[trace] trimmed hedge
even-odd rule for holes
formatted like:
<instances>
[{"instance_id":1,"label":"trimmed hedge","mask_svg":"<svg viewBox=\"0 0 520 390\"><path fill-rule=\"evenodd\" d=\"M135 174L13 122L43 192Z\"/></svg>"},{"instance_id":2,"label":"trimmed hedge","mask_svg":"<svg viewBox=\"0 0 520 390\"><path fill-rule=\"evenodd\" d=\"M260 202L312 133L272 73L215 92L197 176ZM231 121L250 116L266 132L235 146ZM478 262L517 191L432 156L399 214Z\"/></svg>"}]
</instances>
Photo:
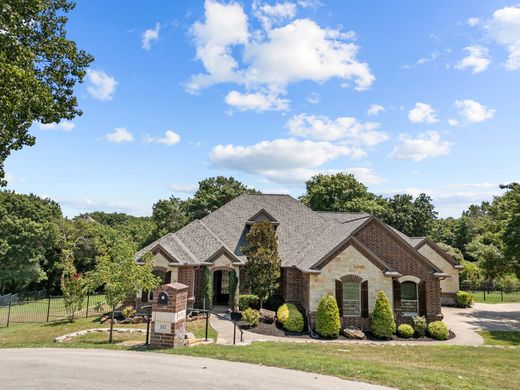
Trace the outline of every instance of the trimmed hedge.
<instances>
[{"instance_id":1,"label":"trimmed hedge","mask_svg":"<svg viewBox=\"0 0 520 390\"><path fill-rule=\"evenodd\" d=\"M435 321L428 324L428 332L431 337L437 340L445 340L448 338L449 334L448 326L443 322L441 321Z\"/></svg>"},{"instance_id":2,"label":"trimmed hedge","mask_svg":"<svg viewBox=\"0 0 520 390\"><path fill-rule=\"evenodd\" d=\"M258 296L253 294L243 294L245 295L240 295L239 300L239 311L243 311L248 308L257 309L259 309L259 306L260 300Z\"/></svg>"},{"instance_id":3,"label":"trimmed hedge","mask_svg":"<svg viewBox=\"0 0 520 390\"><path fill-rule=\"evenodd\" d=\"M304 325L304 318L301 312L297 308L294 304L286 303L279 307L277 314L277 320L282 326L286 330L292 332L299 333L303 331Z\"/></svg>"},{"instance_id":4,"label":"trimmed hedge","mask_svg":"<svg viewBox=\"0 0 520 390\"><path fill-rule=\"evenodd\" d=\"M391 307L390 303L384 291L378 291L374 307L371 318L371 326L372 332L375 336L388 339L392 337L396 330L396 326L393 313Z\"/></svg>"},{"instance_id":5,"label":"trimmed hedge","mask_svg":"<svg viewBox=\"0 0 520 390\"><path fill-rule=\"evenodd\" d=\"M247 322L251 324L253 326L257 326L259 323L260 319L260 315L259 311L251 308L246 308L242 313L242 319Z\"/></svg>"},{"instance_id":6,"label":"trimmed hedge","mask_svg":"<svg viewBox=\"0 0 520 390\"><path fill-rule=\"evenodd\" d=\"M316 316L316 332L323 337L332 338L337 338L341 329L341 325L339 311L336 300L333 296L329 294L322 297L320 300Z\"/></svg>"},{"instance_id":7,"label":"trimmed hedge","mask_svg":"<svg viewBox=\"0 0 520 390\"><path fill-rule=\"evenodd\" d=\"M428 326L426 319L424 316L414 316L413 319L413 327L415 334L416 337L421 337L425 335L427 330L427 326Z\"/></svg>"},{"instance_id":8,"label":"trimmed hedge","mask_svg":"<svg viewBox=\"0 0 520 390\"><path fill-rule=\"evenodd\" d=\"M414 330L411 325L405 324L400 324L397 330L398 335L403 338L411 338L414 334Z\"/></svg>"},{"instance_id":9,"label":"trimmed hedge","mask_svg":"<svg viewBox=\"0 0 520 390\"><path fill-rule=\"evenodd\" d=\"M473 296L471 293L462 291L458 291L456 294L456 305L457 307L468 308L472 306L473 304Z\"/></svg>"}]
</instances>

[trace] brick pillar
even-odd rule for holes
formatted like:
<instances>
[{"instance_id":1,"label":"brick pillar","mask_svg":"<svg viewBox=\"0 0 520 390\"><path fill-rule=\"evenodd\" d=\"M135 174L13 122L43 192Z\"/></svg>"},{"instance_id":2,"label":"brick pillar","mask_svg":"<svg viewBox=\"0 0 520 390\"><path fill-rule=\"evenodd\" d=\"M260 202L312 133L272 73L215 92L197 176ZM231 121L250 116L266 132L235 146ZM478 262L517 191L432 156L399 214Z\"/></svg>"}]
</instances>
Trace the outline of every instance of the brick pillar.
<instances>
[{"instance_id":1,"label":"brick pillar","mask_svg":"<svg viewBox=\"0 0 520 390\"><path fill-rule=\"evenodd\" d=\"M173 348L185 345L185 324L188 293L188 286L175 282L158 287L153 290L152 315L150 345L154 347L163 348Z\"/></svg>"}]
</instances>

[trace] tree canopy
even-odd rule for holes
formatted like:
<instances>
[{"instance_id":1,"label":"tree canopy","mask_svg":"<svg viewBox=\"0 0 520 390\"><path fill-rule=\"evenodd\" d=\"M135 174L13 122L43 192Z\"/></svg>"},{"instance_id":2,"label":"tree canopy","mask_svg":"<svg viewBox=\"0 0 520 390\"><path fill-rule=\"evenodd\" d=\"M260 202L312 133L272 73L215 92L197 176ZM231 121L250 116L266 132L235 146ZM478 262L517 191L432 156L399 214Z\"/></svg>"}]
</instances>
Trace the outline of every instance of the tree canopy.
<instances>
[{"instance_id":1,"label":"tree canopy","mask_svg":"<svg viewBox=\"0 0 520 390\"><path fill-rule=\"evenodd\" d=\"M93 61L93 57L77 47L74 41L68 39L65 27L68 20L66 14L74 8L74 3L64 0L3 0L0 5L0 187L5 185L4 162L11 152L34 144L35 139L28 131L31 125L36 121L46 124L81 115L73 89L76 84L82 82L87 67Z\"/></svg>"}]
</instances>

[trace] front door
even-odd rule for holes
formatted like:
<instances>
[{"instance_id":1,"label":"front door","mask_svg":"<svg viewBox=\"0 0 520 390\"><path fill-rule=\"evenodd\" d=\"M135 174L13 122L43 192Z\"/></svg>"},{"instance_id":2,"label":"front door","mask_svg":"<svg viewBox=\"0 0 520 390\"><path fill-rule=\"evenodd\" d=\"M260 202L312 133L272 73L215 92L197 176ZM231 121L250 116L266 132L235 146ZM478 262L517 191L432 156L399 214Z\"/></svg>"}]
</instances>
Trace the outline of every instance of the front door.
<instances>
[{"instance_id":1,"label":"front door","mask_svg":"<svg viewBox=\"0 0 520 390\"><path fill-rule=\"evenodd\" d=\"M225 270L218 270L213 272L213 305L228 305L229 297L229 271Z\"/></svg>"}]
</instances>

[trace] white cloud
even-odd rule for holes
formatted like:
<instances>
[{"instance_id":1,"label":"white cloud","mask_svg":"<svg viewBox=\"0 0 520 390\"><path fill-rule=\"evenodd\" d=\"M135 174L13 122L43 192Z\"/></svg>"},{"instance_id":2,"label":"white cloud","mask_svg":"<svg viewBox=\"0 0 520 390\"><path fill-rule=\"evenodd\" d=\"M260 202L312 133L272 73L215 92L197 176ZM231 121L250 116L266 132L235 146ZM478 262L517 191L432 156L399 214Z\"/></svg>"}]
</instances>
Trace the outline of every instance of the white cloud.
<instances>
[{"instance_id":1,"label":"white cloud","mask_svg":"<svg viewBox=\"0 0 520 390\"><path fill-rule=\"evenodd\" d=\"M49 124L38 123L38 127L43 130L49 130L66 131L64 132L71 131L75 126L76 125L72 122L67 120L63 120L58 123L47 123Z\"/></svg>"},{"instance_id":2,"label":"white cloud","mask_svg":"<svg viewBox=\"0 0 520 390\"><path fill-rule=\"evenodd\" d=\"M318 104L320 101L320 95L316 93L312 93L307 97L306 101L309 103L314 104Z\"/></svg>"},{"instance_id":3,"label":"white cloud","mask_svg":"<svg viewBox=\"0 0 520 390\"><path fill-rule=\"evenodd\" d=\"M198 188L198 186L193 184L172 184L167 187L172 191L178 193L188 194L192 194L196 192Z\"/></svg>"},{"instance_id":4,"label":"white cloud","mask_svg":"<svg viewBox=\"0 0 520 390\"><path fill-rule=\"evenodd\" d=\"M297 9L296 4L291 2L277 3L273 5L268 4L264 4L257 0L255 0L252 5L253 13L257 19L261 22L265 30L269 30L273 25L277 25L288 19L292 19L296 14Z\"/></svg>"},{"instance_id":5,"label":"white cloud","mask_svg":"<svg viewBox=\"0 0 520 390\"><path fill-rule=\"evenodd\" d=\"M454 104L456 108L459 108L459 112L467 121L475 123L481 122L488 119L491 119L494 115L496 111L495 109L490 109L483 105L473 100L466 99L464 100L457 100Z\"/></svg>"},{"instance_id":6,"label":"white cloud","mask_svg":"<svg viewBox=\"0 0 520 390\"><path fill-rule=\"evenodd\" d=\"M125 128L115 128L113 132L105 135L104 139L109 142L114 143L133 142L134 138L131 132L130 132Z\"/></svg>"},{"instance_id":7,"label":"white cloud","mask_svg":"<svg viewBox=\"0 0 520 390\"><path fill-rule=\"evenodd\" d=\"M136 216L149 215L150 211L131 203L107 200L96 200L89 198L63 198L55 196L39 195L43 197L49 197L60 203L64 210L64 214L71 217L80 213L96 211L115 212L122 212Z\"/></svg>"},{"instance_id":8,"label":"white cloud","mask_svg":"<svg viewBox=\"0 0 520 390\"><path fill-rule=\"evenodd\" d=\"M466 23L470 26L473 27L478 25L480 22L479 18L475 17L471 17L470 19L469 17Z\"/></svg>"},{"instance_id":9,"label":"white cloud","mask_svg":"<svg viewBox=\"0 0 520 390\"><path fill-rule=\"evenodd\" d=\"M110 76L101 70L87 70L87 78L89 83L87 87L87 91L95 98L101 100L111 100L115 91L115 88L118 83L112 76Z\"/></svg>"},{"instance_id":10,"label":"white cloud","mask_svg":"<svg viewBox=\"0 0 520 390\"><path fill-rule=\"evenodd\" d=\"M420 135L416 138L412 138L408 135L404 134L400 134L400 144L396 145L389 156L390 159L420 161L425 159L449 154L452 143L446 141L442 141L439 133L435 131L429 131Z\"/></svg>"},{"instance_id":11,"label":"white cloud","mask_svg":"<svg viewBox=\"0 0 520 390\"><path fill-rule=\"evenodd\" d=\"M471 68L473 75L484 71L487 69L491 62L489 55L489 51L487 48L480 46L469 46L464 48L464 50L468 55L455 65L455 69L461 69Z\"/></svg>"},{"instance_id":12,"label":"white cloud","mask_svg":"<svg viewBox=\"0 0 520 390\"><path fill-rule=\"evenodd\" d=\"M431 105L419 102L417 102L414 108L409 111L408 118L412 123L433 123L437 121L435 114L435 110L433 109Z\"/></svg>"},{"instance_id":13,"label":"white cloud","mask_svg":"<svg viewBox=\"0 0 520 390\"><path fill-rule=\"evenodd\" d=\"M224 4L211 0L205 2L205 21L193 24L191 31L195 41L197 56L207 72L193 76L186 87L189 91L194 92L217 83L232 82L244 85L250 90L254 88L266 88L272 91L284 92L288 84L304 80L323 82L331 78L339 78L345 80L352 80L358 90L368 89L375 79L366 63L359 62L357 58L358 46L349 41L355 36L351 33L343 33L339 29L323 28L310 19L297 19L280 27L250 33L248 27L248 19L241 5L235 2ZM241 50L231 51L238 45Z\"/></svg>"},{"instance_id":14,"label":"white cloud","mask_svg":"<svg viewBox=\"0 0 520 390\"><path fill-rule=\"evenodd\" d=\"M360 151L346 146L337 145L327 142L318 142L307 140L302 141L291 138L287 139L277 139L270 141L263 141L250 146L218 145L211 151L209 158L211 163L215 166L251 174L261 175L272 181L285 183L292 182L298 182L313 175L318 167L341 156L359 157L363 155Z\"/></svg>"},{"instance_id":15,"label":"white cloud","mask_svg":"<svg viewBox=\"0 0 520 390\"><path fill-rule=\"evenodd\" d=\"M448 124L451 126L457 126L459 123L459 121L455 119L451 118L449 119L448 120Z\"/></svg>"},{"instance_id":16,"label":"white cloud","mask_svg":"<svg viewBox=\"0 0 520 390\"><path fill-rule=\"evenodd\" d=\"M385 111L385 110L384 106L377 104L372 104L369 108L367 112L367 115L372 116L376 116L380 113Z\"/></svg>"},{"instance_id":17,"label":"white cloud","mask_svg":"<svg viewBox=\"0 0 520 390\"><path fill-rule=\"evenodd\" d=\"M520 5L516 6L505 7L495 11L491 20L486 25L487 30L493 39L499 44L507 48L509 53L506 68L513 70L520 70Z\"/></svg>"},{"instance_id":18,"label":"white cloud","mask_svg":"<svg viewBox=\"0 0 520 390\"><path fill-rule=\"evenodd\" d=\"M372 168L362 167L355 167L353 168L349 168L342 171L345 173L349 173L354 175L356 179L366 185L371 185L380 184L386 181L374 172Z\"/></svg>"},{"instance_id":19,"label":"white cloud","mask_svg":"<svg viewBox=\"0 0 520 390\"><path fill-rule=\"evenodd\" d=\"M411 64L407 64L402 66L403 69L412 69L418 66L419 65L423 65L427 63L432 62L439 58L439 53L435 51L430 54L430 55L423 57L419 58L415 63Z\"/></svg>"},{"instance_id":20,"label":"white cloud","mask_svg":"<svg viewBox=\"0 0 520 390\"><path fill-rule=\"evenodd\" d=\"M265 111L283 111L289 109L289 100L280 98L274 93L264 93L260 92L243 94L234 90L229 92L225 99L227 104L241 111L249 111L251 110L260 112Z\"/></svg>"},{"instance_id":21,"label":"white cloud","mask_svg":"<svg viewBox=\"0 0 520 390\"><path fill-rule=\"evenodd\" d=\"M142 48L148 50L150 50L152 41L158 41L159 37L160 29L160 23L156 23L155 28L153 29L146 29L144 33L142 35Z\"/></svg>"},{"instance_id":22,"label":"white cloud","mask_svg":"<svg viewBox=\"0 0 520 390\"><path fill-rule=\"evenodd\" d=\"M165 133L164 137L158 138L153 137L149 135L144 136L144 141L148 143L157 143L167 145L174 145L180 142L181 138L178 134L171 130L167 130Z\"/></svg>"},{"instance_id":23,"label":"white cloud","mask_svg":"<svg viewBox=\"0 0 520 390\"><path fill-rule=\"evenodd\" d=\"M388 139L388 134L376 130L380 124L371 122L362 123L353 117L340 117L333 119L323 116L319 116L304 114L300 114L292 117L288 122L287 125L292 135L315 139L316 140L335 141L341 140L346 144L354 145L359 147L376 145Z\"/></svg>"}]
</instances>

